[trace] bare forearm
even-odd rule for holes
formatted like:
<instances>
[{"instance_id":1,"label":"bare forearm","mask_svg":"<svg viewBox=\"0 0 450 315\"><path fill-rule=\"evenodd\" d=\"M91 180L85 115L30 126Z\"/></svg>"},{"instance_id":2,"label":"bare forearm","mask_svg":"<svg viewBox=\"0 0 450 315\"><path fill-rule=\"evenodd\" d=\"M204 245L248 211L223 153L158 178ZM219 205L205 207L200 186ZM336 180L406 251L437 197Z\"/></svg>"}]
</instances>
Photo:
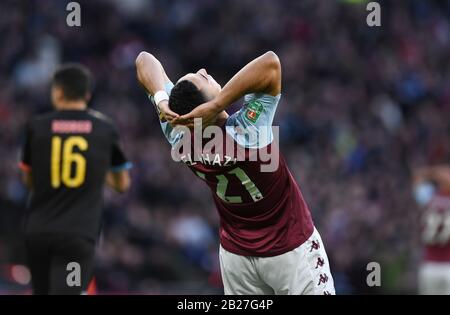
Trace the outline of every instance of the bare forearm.
<instances>
[{"instance_id":1,"label":"bare forearm","mask_svg":"<svg viewBox=\"0 0 450 315\"><path fill-rule=\"evenodd\" d=\"M33 188L32 181L32 175L31 171L27 171L29 172L24 172L22 175L22 181L28 189L32 189Z\"/></svg>"},{"instance_id":2,"label":"bare forearm","mask_svg":"<svg viewBox=\"0 0 450 315\"><path fill-rule=\"evenodd\" d=\"M430 166L421 168L416 170L413 175L414 179L414 182L418 182L430 180L443 184L450 186L450 165L436 165L434 166Z\"/></svg>"},{"instance_id":3,"label":"bare forearm","mask_svg":"<svg viewBox=\"0 0 450 315\"><path fill-rule=\"evenodd\" d=\"M136 59L136 65L137 77L141 85L146 89L149 94L155 94L157 91L164 90L164 83L168 80L163 68L161 64L152 54L145 52L141 52Z\"/></svg>"},{"instance_id":4,"label":"bare forearm","mask_svg":"<svg viewBox=\"0 0 450 315\"><path fill-rule=\"evenodd\" d=\"M448 165L437 165L432 167L426 172L429 179L433 180L446 185L446 186L450 186L450 166Z\"/></svg>"},{"instance_id":5,"label":"bare forearm","mask_svg":"<svg viewBox=\"0 0 450 315\"><path fill-rule=\"evenodd\" d=\"M128 171L121 171L123 172L115 173L109 172L107 175L106 180L106 184L118 192L122 193L129 189L131 183L130 176Z\"/></svg>"},{"instance_id":6,"label":"bare forearm","mask_svg":"<svg viewBox=\"0 0 450 315\"><path fill-rule=\"evenodd\" d=\"M281 68L279 60L276 54L272 52L268 52L249 63L243 68L225 85L215 101L218 107L218 111L224 110L231 104L246 94L261 92L273 95L279 94L281 89Z\"/></svg>"}]
</instances>

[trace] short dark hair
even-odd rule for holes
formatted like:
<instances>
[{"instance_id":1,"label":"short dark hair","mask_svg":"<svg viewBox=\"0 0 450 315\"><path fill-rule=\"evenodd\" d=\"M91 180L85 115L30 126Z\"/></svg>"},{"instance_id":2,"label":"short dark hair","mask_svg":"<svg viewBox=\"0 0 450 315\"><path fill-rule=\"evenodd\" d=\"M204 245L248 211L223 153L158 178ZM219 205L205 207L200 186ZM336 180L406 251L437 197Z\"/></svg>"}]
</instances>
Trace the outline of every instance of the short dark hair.
<instances>
[{"instance_id":1,"label":"short dark hair","mask_svg":"<svg viewBox=\"0 0 450 315\"><path fill-rule=\"evenodd\" d=\"M84 66L80 64L66 64L58 68L54 74L52 82L52 85L56 86L62 89L64 96L67 100L75 101L85 99L87 94L91 92L91 74L89 70Z\"/></svg>"},{"instance_id":2,"label":"short dark hair","mask_svg":"<svg viewBox=\"0 0 450 315\"><path fill-rule=\"evenodd\" d=\"M184 80L179 82L172 88L169 99L169 106L171 110L180 115L184 115L188 113L201 104L206 102L206 99L202 92L189 80Z\"/></svg>"}]
</instances>

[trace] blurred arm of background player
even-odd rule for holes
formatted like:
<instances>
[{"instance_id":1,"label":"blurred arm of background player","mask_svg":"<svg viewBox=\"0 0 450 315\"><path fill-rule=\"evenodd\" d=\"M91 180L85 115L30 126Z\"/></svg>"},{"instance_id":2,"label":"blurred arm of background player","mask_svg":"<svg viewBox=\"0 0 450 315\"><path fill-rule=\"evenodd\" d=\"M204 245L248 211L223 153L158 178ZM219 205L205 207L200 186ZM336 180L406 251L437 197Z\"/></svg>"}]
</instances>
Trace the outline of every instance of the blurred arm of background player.
<instances>
[{"instance_id":1,"label":"blurred arm of background player","mask_svg":"<svg viewBox=\"0 0 450 315\"><path fill-rule=\"evenodd\" d=\"M117 172L111 172L111 171L107 173L106 182L107 185L116 191L120 193L122 193L126 192L129 188L131 184L131 181L128 169L123 171Z\"/></svg>"},{"instance_id":2,"label":"blurred arm of background player","mask_svg":"<svg viewBox=\"0 0 450 315\"><path fill-rule=\"evenodd\" d=\"M108 172L106 179L106 184L112 188L116 191L122 193L128 190L131 184L131 180L128 170L117 172ZM22 180L28 189L33 189L32 180L32 174L31 170L27 170L22 172Z\"/></svg>"},{"instance_id":3,"label":"blurred arm of background player","mask_svg":"<svg viewBox=\"0 0 450 315\"><path fill-rule=\"evenodd\" d=\"M151 54L147 52L141 52L136 59L136 63L137 75L138 80L148 94L154 95L156 92L165 90L165 83L171 82L165 72L163 67L159 61ZM170 124L174 118L179 116L177 114L170 110L168 101L163 100L157 105L160 113L164 117L159 117L166 119Z\"/></svg>"},{"instance_id":4,"label":"blurred arm of background player","mask_svg":"<svg viewBox=\"0 0 450 315\"><path fill-rule=\"evenodd\" d=\"M437 165L435 166L431 166L419 168L414 171L413 178L413 182L415 185L426 181L431 181L437 184L440 189L450 190L450 165Z\"/></svg>"},{"instance_id":5,"label":"blurred arm of background player","mask_svg":"<svg viewBox=\"0 0 450 315\"><path fill-rule=\"evenodd\" d=\"M216 116L234 102L249 93L263 93L275 96L281 93L281 65L278 57L274 52L270 51L255 59L242 68L223 88L217 97L211 101L197 107L189 113L174 119L172 124L180 124L193 126L192 121L195 118L202 118L204 124L208 124L215 119Z\"/></svg>"},{"instance_id":6,"label":"blurred arm of background player","mask_svg":"<svg viewBox=\"0 0 450 315\"><path fill-rule=\"evenodd\" d=\"M23 170L22 173L22 181L27 188L31 190L33 188L32 181L32 174L31 170Z\"/></svg>"}]
</instances>

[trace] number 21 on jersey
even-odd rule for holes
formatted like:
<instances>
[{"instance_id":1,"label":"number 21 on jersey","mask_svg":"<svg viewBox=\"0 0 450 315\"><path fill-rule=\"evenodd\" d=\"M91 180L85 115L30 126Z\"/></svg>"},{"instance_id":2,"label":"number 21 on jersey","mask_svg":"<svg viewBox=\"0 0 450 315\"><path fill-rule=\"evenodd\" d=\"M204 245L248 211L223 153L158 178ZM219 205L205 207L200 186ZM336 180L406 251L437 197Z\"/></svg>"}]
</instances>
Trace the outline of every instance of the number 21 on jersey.
<instances>
[{"instance_id":1,"label":"number 21 on jersey","mask_svg":"<svg viewBox=\"0 0 450 315\"><path fill-rule=\"evenodd\" d=\"M254 202L261 200L263 197L260 191L253 182L248 176L241 168L237 167L227 173L228 176L234 175L239 179L241 183L245 188ZM223 175L216 175L217 182L216 195L221 199L226 202L231 203L242 203L242 196L226 196L226 193L228 185L228 181L227 176ZM200 172L196 171L197 176L205 180L206 179L205 174Z\"/></svg>"},{"instance_id":2,"label":"number 21 on jersey","mask_svg":"<svg viewBox=\"0 0 450 315\"><path fill-rule=\"evenodd\" d=\"M56 189L60 187L62 183L69 188L76 188L80 186L84 183L86 174L86 158L80 153L73 152L76 147L80 151L86 151L88 148L88 143L86 139L80 136L69 136L64 142L60 136L52 136L51 153L51 165L50 169L51 175L51 186ZM74 171L72 175L72 164L74 167Z\"/></svg>"}]
</instances>

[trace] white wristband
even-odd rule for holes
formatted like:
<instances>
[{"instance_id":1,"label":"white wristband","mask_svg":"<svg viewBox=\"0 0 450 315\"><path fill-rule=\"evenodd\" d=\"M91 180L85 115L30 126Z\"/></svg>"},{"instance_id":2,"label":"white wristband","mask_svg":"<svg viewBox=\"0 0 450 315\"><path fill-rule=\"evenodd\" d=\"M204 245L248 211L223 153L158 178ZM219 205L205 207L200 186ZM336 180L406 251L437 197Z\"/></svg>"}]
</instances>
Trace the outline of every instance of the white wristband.
<instances>
[{"instance_id":1,"label":"white wristband","mask_svg":"<svg viewBox=\"0 0 450 315\"><path fill-rule=\"evenodd\" d=\"M166 100L168 101L169 100L169 96L166 91L161 90L157 92L156 92L154 96L154 100L156 105L159 105L160 102Z\"/></svg>"}]
</instances>

